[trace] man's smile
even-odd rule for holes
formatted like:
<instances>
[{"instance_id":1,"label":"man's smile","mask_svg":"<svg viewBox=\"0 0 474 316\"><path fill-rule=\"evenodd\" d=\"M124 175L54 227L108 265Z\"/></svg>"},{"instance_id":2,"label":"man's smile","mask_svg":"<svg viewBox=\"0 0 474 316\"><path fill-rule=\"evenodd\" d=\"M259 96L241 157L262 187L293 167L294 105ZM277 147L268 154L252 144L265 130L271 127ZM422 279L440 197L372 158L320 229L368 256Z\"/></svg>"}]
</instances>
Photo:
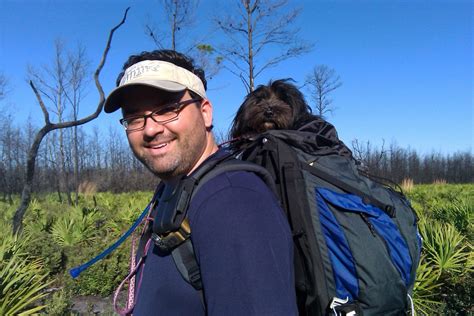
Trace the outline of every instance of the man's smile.
<instances>
[{"instance_id":1,"label":"man's smile","mask_svg":"<svg viewBox=\"0 0 474 316\"><path fill-rule=\"evenodd\" d=\"M173 148L175 147L171 146L176 139L177 138L172 138L174 139L170 139L155 141L148 143L143 144L143 147L145 151L149 155L154 156L163 155L167 153Z\"/></svg>"}]
</instances>

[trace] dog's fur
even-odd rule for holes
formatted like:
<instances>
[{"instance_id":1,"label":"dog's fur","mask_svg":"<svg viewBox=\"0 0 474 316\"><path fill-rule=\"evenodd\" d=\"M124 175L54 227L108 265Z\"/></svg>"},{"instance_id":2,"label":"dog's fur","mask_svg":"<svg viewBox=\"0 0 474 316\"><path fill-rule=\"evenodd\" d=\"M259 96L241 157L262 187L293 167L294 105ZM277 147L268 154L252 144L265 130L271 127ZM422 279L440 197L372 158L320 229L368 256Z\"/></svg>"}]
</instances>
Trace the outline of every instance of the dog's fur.
<instances>
[{"instance_id":1,"label":"dog's fur","mask_svg":"<svg viewBox=\"0 0 474 316\"><path fill-rule=\"evenodd\" d=\"M293 84L289 83L290 79L281 79L274 81L270 81L268 85L260 85L253 92L249 93L238 110L236 116L233 121L230 133L232 139L241 138L250 138L269 129L297 129L306 123L314 119L316 117L311 113L311 109L307 104L302 93Z\"/></svg>"}]
</instances>

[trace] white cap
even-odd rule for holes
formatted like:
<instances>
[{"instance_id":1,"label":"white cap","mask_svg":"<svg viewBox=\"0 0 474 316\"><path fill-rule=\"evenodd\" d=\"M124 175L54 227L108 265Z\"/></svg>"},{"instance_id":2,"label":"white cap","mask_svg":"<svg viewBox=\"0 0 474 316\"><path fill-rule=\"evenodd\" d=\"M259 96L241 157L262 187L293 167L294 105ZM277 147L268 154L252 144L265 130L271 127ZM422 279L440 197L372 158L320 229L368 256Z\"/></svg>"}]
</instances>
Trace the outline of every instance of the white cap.
<instances>
[{"instance_id":1,"label":"white cap","mask_svg":"<svg viewBox=\"0 0 474 316\"><path fill-rule=\"evenodd\" d=\"M205 89L203 83L198 76L187 70L172 63L158 60L145 60L132 65L126 69L118 87L111 92L105 101L104 110L107 114L115 111L121 107L120 101L122 95L127 89L127 87L142 85L153 87L171 92L179 92L187 89L194 92L205 99L206 95Z\"/></svg>"}]
</instances>

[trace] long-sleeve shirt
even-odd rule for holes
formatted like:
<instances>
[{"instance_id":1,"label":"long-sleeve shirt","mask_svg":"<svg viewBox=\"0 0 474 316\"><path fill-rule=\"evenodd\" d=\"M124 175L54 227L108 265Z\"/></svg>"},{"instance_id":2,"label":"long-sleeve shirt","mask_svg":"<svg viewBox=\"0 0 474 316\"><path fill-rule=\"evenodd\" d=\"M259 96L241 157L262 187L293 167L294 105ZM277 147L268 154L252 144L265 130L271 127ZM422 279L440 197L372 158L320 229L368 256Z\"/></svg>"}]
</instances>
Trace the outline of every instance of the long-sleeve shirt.
<instances>
[{"instance_id":1,"label":"long-sleeve shirt","mask_svg":"<svg viewBox=\"0 0 474 316\"><path fill-rule=\"evenodd\" d=\"M137 316L150 315L297 315L293 270L293 244L290 230L287 220L274 195L259 177L251 172L234 171L221 174L205 183L191 201L188 213L191 229L191 237L197 260L200 266L203 286L204 303L200 293L184 280L175 265L172 256L160 254L154 246L150 247L143 269L143 276L135 308L133 314Z\"/></svg>"}]
</instances>

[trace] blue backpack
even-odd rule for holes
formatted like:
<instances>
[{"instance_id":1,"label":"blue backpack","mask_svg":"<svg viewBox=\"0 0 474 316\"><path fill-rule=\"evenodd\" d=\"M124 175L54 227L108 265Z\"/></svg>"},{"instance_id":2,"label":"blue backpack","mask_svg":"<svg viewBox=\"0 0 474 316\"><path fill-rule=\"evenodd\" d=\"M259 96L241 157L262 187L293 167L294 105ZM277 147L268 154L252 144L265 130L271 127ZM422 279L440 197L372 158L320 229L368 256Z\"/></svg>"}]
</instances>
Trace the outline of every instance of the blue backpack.
<instances>
[{"instance_id":1,"label":"blue backpack","mask_svg":"<svg viewBox=\"0 0 474 316\"><path fill-rule=\"evenodd\" d=\"M401 192L372 179L359 169L359 165L348 148L339 140L333 126L321 119L316 119L298 130L270 130L240 146L239 152L230 157L206 165L191 177L184 178L175 191L176 197L166 199L169 203L155 219L152 235L156 245L172 252L175 262L183 277L197 289L201 289L199 266L196 262L190 237L192 233L186 219L187 206L192 197L206 181L220 173L235 170L245 170L255 172L275 191L287 216L294 238L295 287L300 315L404 315L414 306L411 297L421 250L421 241L417 228L417 218L409 202Z\"/></svg>"}]
</instances>

